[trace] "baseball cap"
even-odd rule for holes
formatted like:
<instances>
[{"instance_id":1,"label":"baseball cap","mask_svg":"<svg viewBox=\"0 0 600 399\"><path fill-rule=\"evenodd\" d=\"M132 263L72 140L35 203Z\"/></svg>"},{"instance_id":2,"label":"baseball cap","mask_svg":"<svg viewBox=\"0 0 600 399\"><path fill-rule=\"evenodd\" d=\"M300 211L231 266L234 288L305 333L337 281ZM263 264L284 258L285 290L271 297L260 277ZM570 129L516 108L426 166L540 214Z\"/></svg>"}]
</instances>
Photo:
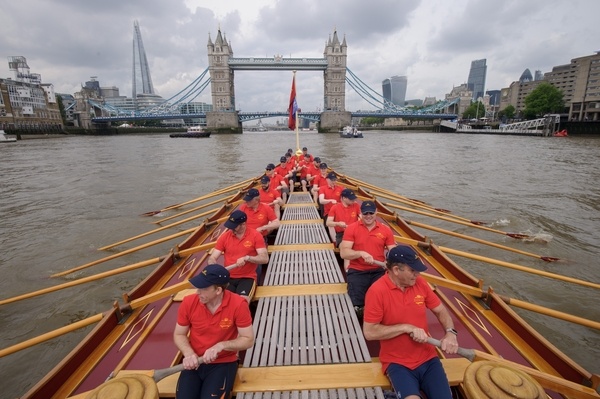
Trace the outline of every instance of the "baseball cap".
<instances>
[{"instance_id":1,"label":"baseball cap","mask_svg":"<svg viewBox=\"0 0 600 399\"><path fill-rule=\"evenodd\" d=\"M266 167L265 169L267 170L271 170L275 169L275 165L273 163L269 163Z\"/></svg>"},{"instance_id":2,"label":"baseball cap","mask_svg":"<svg viewBox=\"0 0 600 399\"><path fill-rule=\"evenodd\" d=\"M341 193L341 197L344 197L350 200L355 200L357 197L354 192L350 189L343 189Z\"/></svg>"},{"instance_id":3,"label":"baseball cap","mask_svg":"<svg viewBox=\"0 0 600 399\"><path fill-rule=\"evenodd\" d=\"M323 163L320 163L319 168L322 169L327 169L328 167L326 163L325 162L321 162Z\"/></svg>"},{"instance_id":4,"label":"baseball cap","mask_svg":"<svg viewBox=\"0 0 600 399\"><path fill-rule=\"evenodd\" d=\"M213 285L224 285L228 283L230 279L230 273L226 268L219 264L209 264L197 275L188 280L194 287L199 288L207 288Z\"/></svg>"},{"instance_id":5,"label":"baseball cap","mask_svg":"<svg viewBox=\"0 0 600 399\"><path fill-rule=\"evenodd\" d=\"M231 214L228 219L224 224L225 227L232 230L236 228L241 224L247 221L247 216L243 211L239 210L234 210Z\"/></svg>"},{"instance_id":6,"label":"baseball cap","mask_svg":"<svg viewBox=\"0 0 600 399\"><path fill-rule=\"evenodd\" d=\"M262 185L263 184L267 184L270 183L270 178L267 176L263 176L260 181Z\"/></svg>"},{"instance_id":7,"label":"baseball cap","mask_svg":"<svg viewBox=\"0 0 600 399\"><path fill-rule=\"evenodd\" d=\"M316 156L318 157L314 157L313 161L318 163L322 162L321 161L320 157Z\"/></svg>"},{"instance_id":8,"label":"baseball cap","mask_svg":"<svg viewBox=\"0 0 600 399\"><path fill-rule=\"evenodd\" d=\"M368 212L375 213L377 208L376 207L375 203L373 201L367 200L369 201L363 201L360 208L361 209L361 213L366 213Z\"/></svg>"},{"instance_id":9,"label":"baseball cap","mask_svg":"<svg viewBox=\"0 0 600 399\"><path fill-rule=\"evenodd\" d=\"M253 188L249 189L243 198L244 201L249 201L260 195L257 189ZM262 182L262 179L261 180Z\"/></svg>"},{"instance_id":10,"label":"baseball cap","mask_svg":"<svg viewBox=\"0 0 600 399\"><path fill-rule=\"evenodd\" d=\"M285 156L281 156L280 158L280 162L285 162L287 161L287 157Z\"/></svg>"},{"instance_id":11,"label":"baseball cap","mask_svg":"<svg viewBox=\"0 0 600 399\"><path fill-rule=\"evenodd\" d=\"M407 265L413 269L418 272L422 272L428 269L421 260L417 254L411 247L405 246L395 246L388 252L387 257L387 261L393 264L398 263Z\"/></svg>"},{"instance_id":12,"label":"baseball cap","mask_svg":"<svg viewBox=\"0 0 600 399\"><path fill-rule=\"evenodd\" d=\"M337 180L337 174L336 176L335 172L329 172L326 177L328 179L333 180Z\"/></svg>"}]
</instances>

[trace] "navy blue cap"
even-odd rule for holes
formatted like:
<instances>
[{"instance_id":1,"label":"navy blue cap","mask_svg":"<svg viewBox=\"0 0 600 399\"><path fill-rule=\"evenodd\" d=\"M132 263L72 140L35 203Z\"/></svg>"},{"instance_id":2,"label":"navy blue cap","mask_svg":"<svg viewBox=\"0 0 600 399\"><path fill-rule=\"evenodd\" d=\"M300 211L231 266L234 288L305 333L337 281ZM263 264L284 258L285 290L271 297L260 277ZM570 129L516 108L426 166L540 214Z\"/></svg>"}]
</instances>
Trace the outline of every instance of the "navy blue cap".
<instances>
[{"instance_id":1,"label":"navy blue cap","mask_svg":"<svg viewBox=\"0 0 600 399\"><path fill-rule=\"evenodd\" d=\"M388 252L387 257L388 262L395 264L406 264L414 270L418 272L422 272L428 269L421 260L415 251L411 247L407 246L395 246Z\"/></svg>"},{"instance_id":2,"label":"navy blue cap","mask_svg":"<svg viewBox=\"0 0 600 399\"><path fill-rule=\"evenodd\" d=\"M350 200L355 200L357 197L354 192L350 189L347 188L341 191L341 197L344 197L349 199Z\"/></svg>"},{"instance_id":3,"label":"navy blue cap","mask_svg":"<svg viewBox=\"0 0 600 399\"><path fill-rule=\"evenodd\" d=\"M243 199L245 201L249 201L259 196L260 195L257 189L253 188L252 188L248 190Z\"/></svg>"},{"instance_id":4,"label":"navy blue cap","mask_svg":"<svg viewBox=\"0 0 600 399\"><path fill-rule=\"evenodd\" d=\"M260 179L261 184L266 184L270 183L270 179L269 177L265 175L266 176L262 176L261 181Z\"/></svg>"},{"instance_id":5,"label":"navy blue cap","mask_svg":"<svg viewBox=\"0 0 600 399\"><path fill-rule=\"evenodd\" d=\"M265 169L267 170L271 170L275 169L275 165L273 163L269 163L266 167Z\"/></svg>"},{"instance_id":6,"label":"navy blue cap","mask_svg":"<svg viewBox=\"0 0 600 399\"><path fill-rule=\"evenodd\" d=\"M375 203L372 201L368 201L363 201L360 208L361 209L361 213L366 213L368 212L375 213L377 209Z\"/></svg>"},{"instance_id":7,"label":"navy blue cap","mask_svg":"<svg viewBox=\"0 0 600 399\"><path fill-rule=\"evenodd\" d=\"M229 283L230 277L230 273L226 268L219 264L209 264L197 275L191 278L189 281L194 287L199 288L207 288L213 285L224 285Z\"/></svg>"},{"instance_id":8,"label":"navy blue cap","mask_svg":"<svg viewBox=\"0 0 600 399\"><path fill-rule=\"evenodd\" d=\"M337 180L337 174L336 176L335 172L329 172L326 177L328 179L333 180Z\"/></svg>"},{"instance_id":9,"label":"navy blue cap","mask_svg":"<svg viewBox=\"0 0 600 399\"><path fill-rule=\"evenodd\" d=\"M320 157L314 157L313 161L318 163L322 162L321 161Z\"/></svg>"},{"instance_id":10,"label":"navy blue cap","mask_svg":"<svg viewBox=\"0 0 600 399\"><path fill-rule=\"evenodd\" d=\"M247 221L247 216L243 211L239 210L234 210L231 214L228 219L224 224L225 227L232 230L236 228L241 224Z\"/></svg>"},{"instance_id":11,"label":"navy blue cap","mask_svg":"<svg viewBox=\"0 0 600 399\"><path fill-rule=\"evenodd\" d=\"M287 157L285 156L281 156L280 158L280 162L285 162L287 161Z\"/></svg>"}]
</instances>

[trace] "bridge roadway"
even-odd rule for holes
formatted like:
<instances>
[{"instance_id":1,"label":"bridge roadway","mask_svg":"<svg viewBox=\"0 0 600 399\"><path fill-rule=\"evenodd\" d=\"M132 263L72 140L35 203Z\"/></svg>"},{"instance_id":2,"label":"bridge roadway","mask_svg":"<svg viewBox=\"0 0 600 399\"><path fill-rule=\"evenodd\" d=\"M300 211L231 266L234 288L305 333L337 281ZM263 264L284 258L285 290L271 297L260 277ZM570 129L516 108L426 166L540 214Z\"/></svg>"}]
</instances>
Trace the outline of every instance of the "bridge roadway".
<instances>
[{"instance_id":1,"label":"bridge roadway","mask_svg":"<svg viewBox=\"0 0 600 399\"><path fill-rule=\"evenodd\" d=\"M111 116L97 117L91 118L92 122L109 122L149 120L162 120L192 118L206 118L206 112L183 114L179 113L155 114L140 114ZM432 119L453 120L457 118L457 114L450 114L442 113L438 114L430 113L408 112L374 111L355 111L350 113L352 117L375 117L388 118L392 117L399 118L422 119ZM261 112L238 112L238 116L239 122L244 122L272 117L288 117L288 111L265 111ZM298 114L300 119L307 119L314 122L319 122L321 118L322 112L302 112Z\"/></svg>"}]
</instances>

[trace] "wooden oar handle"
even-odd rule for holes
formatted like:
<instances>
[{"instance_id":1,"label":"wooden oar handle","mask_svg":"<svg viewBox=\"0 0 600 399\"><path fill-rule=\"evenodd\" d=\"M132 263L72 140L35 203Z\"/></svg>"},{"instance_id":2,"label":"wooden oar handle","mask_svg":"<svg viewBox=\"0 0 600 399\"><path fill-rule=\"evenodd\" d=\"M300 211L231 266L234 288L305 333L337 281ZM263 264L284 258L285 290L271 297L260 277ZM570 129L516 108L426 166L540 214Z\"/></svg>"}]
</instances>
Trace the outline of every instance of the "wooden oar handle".
<instances>
[{"instance_id":1,"label":"wooden oar handle","mask_svg":"<svg viewBox=\"0 0 600 399\"><path fill-rule=\"evenodd\" d=\"M470 361L473 362L475 358L475 351L472 349L467 349L459 347L457 352L459 355L464 357ZM428 343L435 346L439 348L441 348L441 343L439 340L429 337L428 336L427 341Z\"/></svg>"},{"instance_id":2,"label":"wooden oar handle","mask_svg":"<svg viewBox=\"0 0 600 399\"><path fill-rule=\"evenodd\" d=\"M163 379L173 374L180 372L184 370L184 368L183 364L178 364L178 365L171 367L163 369L155 370L153 375L153 379L156 383ZM203 357L199 356L198 355L198 360L199 364L203 364Z\"/></svg>"}]
</instances>

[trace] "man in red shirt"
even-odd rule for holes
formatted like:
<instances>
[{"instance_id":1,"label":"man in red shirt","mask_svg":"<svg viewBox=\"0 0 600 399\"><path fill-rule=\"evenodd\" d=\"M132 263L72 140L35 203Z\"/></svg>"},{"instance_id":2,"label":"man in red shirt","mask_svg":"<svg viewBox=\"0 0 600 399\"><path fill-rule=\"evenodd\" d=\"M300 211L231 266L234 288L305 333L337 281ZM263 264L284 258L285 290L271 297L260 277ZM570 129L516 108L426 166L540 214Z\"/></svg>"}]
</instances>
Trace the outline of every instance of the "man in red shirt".
<instances>
[{"instance_id":1,"label":"man in red shirt","mask_svg":"<svg viewBox=\"0 0 600 399\"><path fill-rule=\"evenodd\" d=\"M441 350L452 355L458 351L457 335L451 315L423 277L419 273L427 269L414 250L407 246L396 246L388 252L385 275L374 283L367 292L365 301L363 331L366 340L380 340L380 351L379 356L383 370L387 375L398 397L414 399L421 398L420 391L424 392L428 398L452 399L452 396L446 374L433 346L426 342L429 335L426 312L427 308L432 311L446 332L441 341Z\"/></svg>"},{"instance_id":2,"label":"man in red shirt","mask_svg":"<svg viewBox=\"0 0 600 399\"><path fill-rule=\"evenodd\" d=\"M238 294L243 297L249 302L253 296L258 278L257 273L257 266L268 262L269 258L264 239L262 235L254 229L247 225L247 216L242 210L234 210L224 225L228 230L219 236L208 260L209 264L217 263L219 257L224 253L224 264L230 266L234 266L231 270L231 280L230 278L228 289Z\"/></svg>"},{"instance_id":3,"label":"man in red shirt","mask_svg":"<svg viewBox=\"0 0 600 399\"><path fill-rule=\"evenodd\" d=\"M270 187L274 188L280 192L283 204L287 203L287 196L289 193L289 187L287 186L286 179L282 176L275 172L275 168L276 168L274 164L271 163L266 166L265 175L270 178Z\"/></svg>"},{"instance_id":4,"label":"man in red shirt","mask_svg":"<svg viewBox=\"0 0 600 399\"><path fill-rule=\"evenodd\" d=\"M248 220L247 222L249 227L257 231L265 237L272 231L280 227L280 222L271 207L265 204L261 203L259 190L252 188L247 191L247 192L243 199L246 202L240 206L240 210L244 212L247 216Z\"/></svg>"},{"instance_id":5,"label":"man in red shirt","mask_svg":"<svg viewBox=\"0 0 600 399\"><path fill-rule=\"evenodd\" d=\"M318 199L319 195L319 192L321 188L327 185L327 181L326 177L328 173L328 167L326 163L322 162L319 165L318 173L316 173L312 180L312 185L311 192L313 196L315 203L319 203Z\"/></svg>"},{"instance_id":6,"label":"man in red shirt","mask_svg":"<svg viewBox=\"0 0 600 399\"><path fill-rule=\"evenodd\" d=\"M340 255L342 259L349 260L347 272L348 293L359 317L362 316L365 295L369 287L382 276L385 272L382 268L374 263L375 260L383 262L385 258L384 250L393 248L396 244L392 230L386 225L377 221L377 210L374 201L363 201L360 207L361 213L361 219L346 228L340 247Z\"/></svg>"},{"instance_id":7,"label":"man in red shirt","mask_svg":"<svg viewBox=\"0 0 600 399\"><path fill-rule=\"evenodd\" d=\"M184 369L180 374L177 386L177 398L207 398L212 397L225 398L230 396L238 366L238 351L250 348L254 342L254 335L251 315L247 301L226 289L230 279L230 272L220 264L209 264L197 275L188 281L197 289L197 294L185 296L179 308L173 337L175 345L182 352Z\"/></svg>"},{"instance_id":8,"label":"man in red shirt","mask_svg":"<svg viewBox=\"0 0 600 399\"><path fill-rule=\"evenodd\" d=\"M259 194L260 202L269 206L273 209L277 219L280 219L280 210L283 203L280 193L276 189L271 187L271 179L267 176L263 176L261 179L261 188L258 190Z\"/></svg>"},{"instance_id":9,"label":"man in red shirt","mask_svg":"<svg viewBox=\"0 0 600 399\"><path fill-rule=\"evenodd\" d=\"M275 169L275 173L276 173L284 178L288 185L289 192L293 192L294 188L294 183L296 179L295 168L295 164L291 162L288 162L288 158L287 154L280 158L280 163Z\"/></svg>"},{"instance_id":10,"label":"man in red shirt","mask_svg":"<svg viewBox=\"0 0 600 399\"><path fill-rule=\"evenodd\" d=\"M308 176L312 169L313 162L312 161L312 156L309 154L305 154L303 158L298 165L298 170L300 174L300 180L303 193L308 191Z\"/></svg>"},{"instance_id":11,"label":"man in red shirt","mask_svg":"<svg viewBox=\"0 0 600 399\"><path fill-rule=\"evenodd\" d=\"M340 201L341 193L344 187L336 184L337 178L335 172L329 172L326 177L327 185L323 186L319 189L319 203L323 205L323 219L326 220L328 213L332 206Z\"/></svg>"},{"instance_id":12,"label":"man in red shirt","mask_svg":"<svg viewBox=\"0 0 600 399\"><path fill-rule=\"evenodd\" d=\"M344 189L341 193L341 201L330 208L326 221L326 224L329 228L329 232L332 239L338 249L342 240L343 234L347 226L357 221L360 213L360 206L355 201L357 197L353 191L349 189Z\"/></svg>"}]
</instances>

